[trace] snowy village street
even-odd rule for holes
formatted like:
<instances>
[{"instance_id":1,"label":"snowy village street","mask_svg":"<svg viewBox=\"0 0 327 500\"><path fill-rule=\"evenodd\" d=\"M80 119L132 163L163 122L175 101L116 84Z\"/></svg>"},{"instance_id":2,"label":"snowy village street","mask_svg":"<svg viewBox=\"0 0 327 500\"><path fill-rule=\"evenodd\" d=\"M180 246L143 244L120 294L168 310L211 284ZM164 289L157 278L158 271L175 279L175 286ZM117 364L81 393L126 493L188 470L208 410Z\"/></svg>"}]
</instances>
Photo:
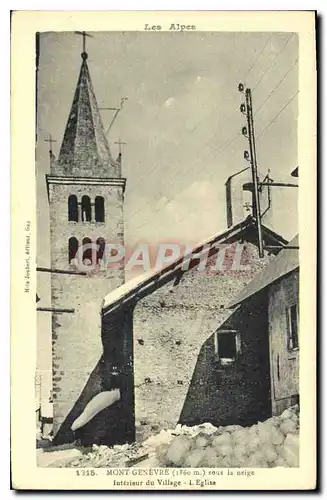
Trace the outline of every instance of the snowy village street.
<instances>
[{"instance_id":1,"label":"snowy village street","mask_svg":"<svg viewBox=\"0 0 327 500\"><path fill-rule=\"evenodd\" d=\"M62 449L56 451L38 450L38 465L42 467L109 468L138 467L146 468L151 467L176 467L237 468L244 467L248 468L265 467L299 467L299 408L295 406L284 411L280 417L272 417L266 421L247 428L236 425L216 428L210 424L204 424L193 427L179 426L175 429L163 430L147 439L142 443L135 443L131 445L120 445L112 447L93 445L92 449L86 452L77 448Z\"/></svg>"}]
</instances>

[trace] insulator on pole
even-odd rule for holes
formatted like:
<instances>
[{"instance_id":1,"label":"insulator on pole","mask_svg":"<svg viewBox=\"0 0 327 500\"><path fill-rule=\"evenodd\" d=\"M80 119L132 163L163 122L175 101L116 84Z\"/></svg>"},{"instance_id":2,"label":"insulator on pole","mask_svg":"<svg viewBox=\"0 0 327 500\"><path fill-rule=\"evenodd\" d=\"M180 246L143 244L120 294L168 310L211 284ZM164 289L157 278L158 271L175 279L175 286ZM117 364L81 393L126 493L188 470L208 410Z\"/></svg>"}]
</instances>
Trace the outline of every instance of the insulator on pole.
<instances>
[{"instance_id":1,"label":"insulator on pole","mask_svg":"<svg viewBox=\"0 0 327 500\"><path fill-rule=\"evenodd\" d=\"M239 92L243 92L244 90L244 84L243 83L239 83L238 88Z\"/></svg>"},{"instance_id":2,"label":"insulator on pole","mask_svg":"<svg viewBox=\"0 0 327 500\"><path fill-rule=\"evenodd\" d=\"M241 113L245 113L246 111L246 107L244 103L243 102L240 106L240 111Z\"/></svg>"},{"instance_id":3,"label":"insulator on pole","mask_svg":"<svg viewBox=\"0 0 327 500\"><path fill-rule=\"evenodd\" d=\"M245 126L243 127L242 128L242 135L247 136L247 127Z\"/></svg>"},{"instance_id":4,"label":"insulator on pole","mask_svg":"<svg viewBox=\"0 0 327 500\"><path fill-rule=\"evenodd\" d=\"M246 149L244 152L244 159L248 161L249 161L249 153Z\"/></svg>"}]
</instances>

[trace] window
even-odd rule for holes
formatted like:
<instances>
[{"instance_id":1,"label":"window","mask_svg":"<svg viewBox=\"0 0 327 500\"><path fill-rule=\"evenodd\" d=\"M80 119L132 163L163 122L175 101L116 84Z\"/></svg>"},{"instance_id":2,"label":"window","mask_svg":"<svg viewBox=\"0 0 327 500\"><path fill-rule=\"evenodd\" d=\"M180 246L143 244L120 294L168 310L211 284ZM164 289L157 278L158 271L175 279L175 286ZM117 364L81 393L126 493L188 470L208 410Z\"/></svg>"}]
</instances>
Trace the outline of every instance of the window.
<instances>
[{"instance_id":1,"label":"window","mask_svg":"<svg viewBox=\"0 0 327 500\"><path fill-rule=\"evenodd\" d=\"M287 346L289 350L294 350L299 348L298 335L298 304L294 304L286 308L287 324Z\"/></svg>"},{"instance_id":2,"label":"window","mask_svg":"<svg viewBox=\"0 0 327 500\"><path fill-rule=\"evenodd\" d=\"M82 198L81 202L82 222L90 222L91 220L91 204L89 196L84 195Z\"/></svg>"},{"instance_id":3,"label":"window","mask_svg":"<svg viewBox=\"0 0 327 500\"><path fill-rule=\"evenodd\" d=\"M97 250L97 264L101 263L100 262L103 258L105 247L105 241L103 238L99 238L96 240Z\"/></svg>"},{"instance_id":4,"label":"window","mask_svg":"<svg viewBox=\"0 0 327 500\"><path fill-rule=\"evenodd\" d=\"M70 195L68 199L68 220L78 222L78 206L77 199L76 195Z\"/></svg>"},{"instance_id":5,"label":"window","mask_svg":"<svg viewBox=\"0 0 327 500\"><path fill-rule=\"evenodd\" d=\"M238 331L234 330L217 330L215 337L215 348L216 360L218 360L221 365L228 365L233 363L237 358L241 352L241 346L240 335Z\"/></svg>"},{"instance_id":6,"label":"window","mask_svg":"<svg viewBox=\"0 0 327 500\"><path fill-rule=\"evenodd\" d=\"M69 240L69 263L72 263L73 259L77 258L76 257L76 254L78 250L78 241L75 237L71 237Z\"/></svg>"},{"instance_id":7,"label":"window","mask_svg":"<svg viewBox=\"0 0 327 500\"><path fill-rule=\"evenodd\" d=\"M84 266L91 265L92 265L92 242L90 238L84 238L82 242L83 246L82 262Z\"/></svg>"},{"instance_id":8,"label":"window","mask_svg":"<svg viewBox=\"0 0 327 500\"><path fill-rule=\"evenodd\" d=\"M96 222L104 222L104 198L100 196L97 196L95 199L95 218Z\"/></svg>"}]
</instances>

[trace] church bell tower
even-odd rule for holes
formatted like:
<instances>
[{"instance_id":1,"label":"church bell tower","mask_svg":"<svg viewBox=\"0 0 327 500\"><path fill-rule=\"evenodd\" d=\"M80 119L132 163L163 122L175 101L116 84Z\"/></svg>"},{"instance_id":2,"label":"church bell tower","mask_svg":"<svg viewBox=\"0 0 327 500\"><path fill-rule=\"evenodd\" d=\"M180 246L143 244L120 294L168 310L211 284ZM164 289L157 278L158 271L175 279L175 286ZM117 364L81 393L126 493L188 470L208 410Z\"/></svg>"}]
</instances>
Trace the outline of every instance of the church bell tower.
<instances>
[{"instance_id":1,"label":"church bell tower","mask_svg":"<svg viewBox=\"0 0 327 500\"><path fill-rule=\"evenodd\" d=\"M88 56L84 48L80 71L74 96L58 158L50 151L50 173L47 177L50 216L52 309L67 311L52 314L52 352L54 435L59 435L63 427L70 428L70 424L83 409L79 402L87 390L93 395L101 390L101 377L95 375L102 357L101 328L101 311L102 299L108 292L124 283L124 265L118 265L113 269L103 264L107 243L124 244L123 204L126 179L122 178L120 158L113 160L95 96L87 62ZM55 270L69 270L67 275Z\"/></svg>"}]
</instances>

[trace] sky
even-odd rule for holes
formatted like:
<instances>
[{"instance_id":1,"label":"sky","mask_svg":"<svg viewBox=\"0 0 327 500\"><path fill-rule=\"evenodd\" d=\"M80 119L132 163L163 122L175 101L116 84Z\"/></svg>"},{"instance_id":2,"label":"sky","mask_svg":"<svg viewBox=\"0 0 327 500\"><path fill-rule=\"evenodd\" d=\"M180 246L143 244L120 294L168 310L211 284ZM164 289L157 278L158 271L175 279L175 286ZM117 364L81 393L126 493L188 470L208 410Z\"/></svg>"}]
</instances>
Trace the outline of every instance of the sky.
<instances>
[{"instance_id":1,"label":"sky","mask_svg":"<svg viewBox=\"0 0 327 500\"><path fill-rule=\"evenodd\" d=\"M225 184L227 178L248 165L242 156L248 141L239 133L246 120L238 108L245 98L238 90L239 81L252 89L258 168L263 176L269 171L275 181L295 182L289 173L297 166L298 66L298 37L293 33L163 32L96 32L86 39L89 69L99 107L118 107L121 97L128 97L108 136L109 144L114 157L118 154L116 142L119 138L127 143L123 148L123 176L127 178L124 211L126 245L133 245L140 240L152 243L177 241L195 243L226 229ZM49 218L45 176L49 171L49 145L45 140L50 133L55 140L53 151L58 156L80 69L82 45L81 37L72 32L60 33L41 33L38 90L38 138L36 149L38 246L37 266L49 266ZM297 233L297 190L293 188L274 188L272 208L263 222L288 240ZM49 276L43 275L39 280L40 293L48 294ZM112 120L113 112L102 110L102 118L106 129Z\"/></svg>"}]
</instances>

